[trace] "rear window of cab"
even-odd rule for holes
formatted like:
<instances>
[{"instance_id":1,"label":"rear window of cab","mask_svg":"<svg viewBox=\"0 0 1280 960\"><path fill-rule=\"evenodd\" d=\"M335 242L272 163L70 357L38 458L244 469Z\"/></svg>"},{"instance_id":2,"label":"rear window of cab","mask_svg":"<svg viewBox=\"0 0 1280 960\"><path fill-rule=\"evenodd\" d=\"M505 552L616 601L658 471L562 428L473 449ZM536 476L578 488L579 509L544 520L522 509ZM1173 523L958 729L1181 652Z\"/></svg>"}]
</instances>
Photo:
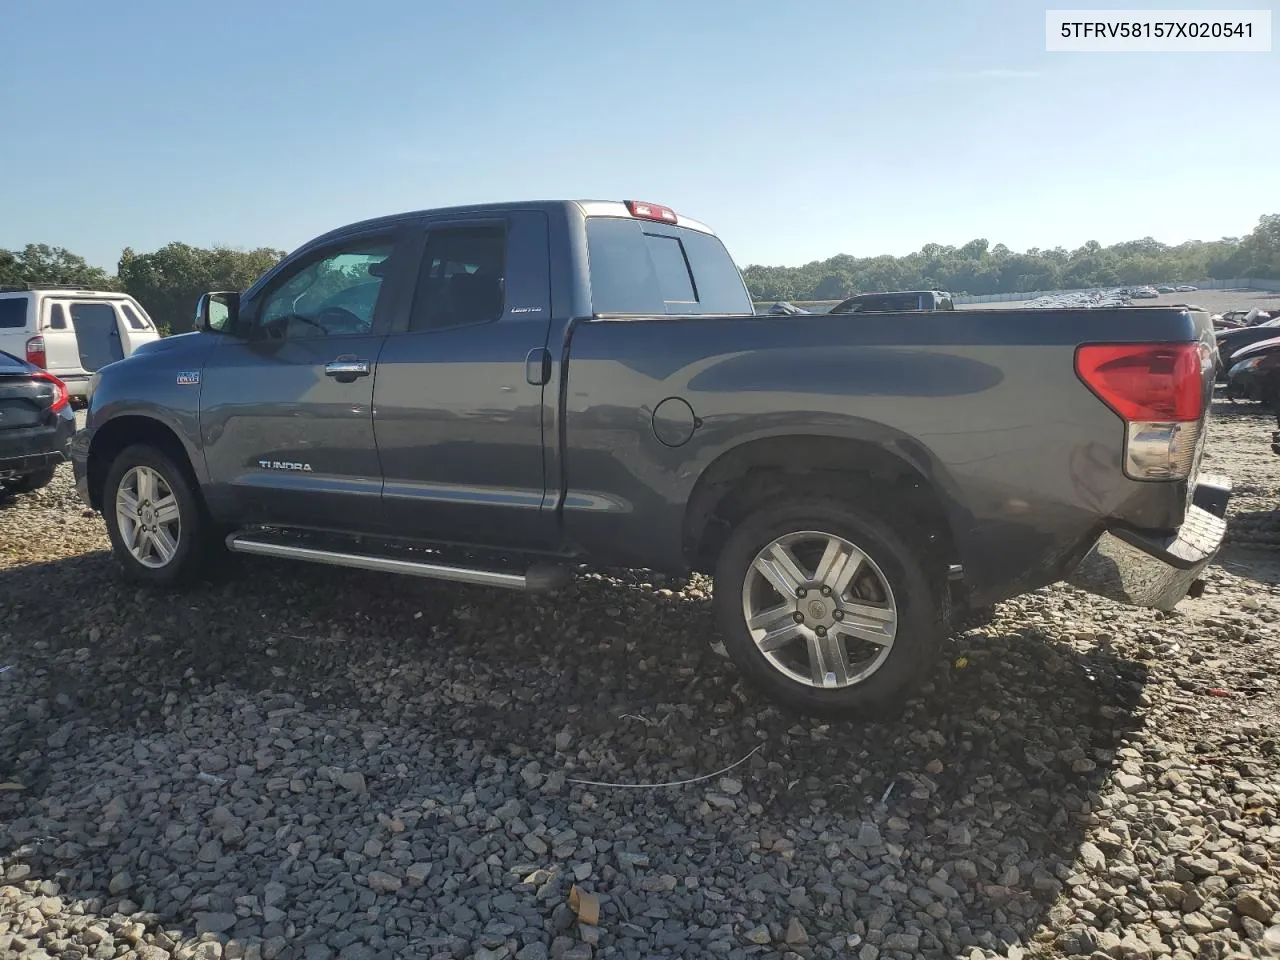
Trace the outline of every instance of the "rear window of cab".
<instances>
[{"instance_id":1,"label":"rear window of cab","mask_svg":"<svg viewBox=\"0 0 1280 960\"><path fill-rule=\"evenodd\" d=\"M591 217L586 222L592 307L596 315L696 315L713 314L754 315L754 309L740 273L719 238L686 227L627 218Z\"/></svg>"}]
</instances>

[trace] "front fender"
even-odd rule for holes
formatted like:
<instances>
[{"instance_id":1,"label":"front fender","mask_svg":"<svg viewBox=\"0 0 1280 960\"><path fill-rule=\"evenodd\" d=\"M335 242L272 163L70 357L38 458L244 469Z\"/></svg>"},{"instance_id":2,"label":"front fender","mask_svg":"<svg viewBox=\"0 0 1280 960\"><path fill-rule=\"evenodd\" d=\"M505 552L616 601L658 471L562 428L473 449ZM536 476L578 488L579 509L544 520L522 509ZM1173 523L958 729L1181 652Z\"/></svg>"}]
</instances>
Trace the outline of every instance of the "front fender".
<instances>
[{"instance_id":1,"label":"front fender","mask_svg":"<svg viewBox=\"0 0 1280 960\"><path fill-rule=\"evenodd\" d=\"M200 396L202 373L214 337L203 334L187 334L152 342L127 358L100 369L90 398L85 428L73 439L73 462L79 461L77 476L100 447L103 438L115 437L130 422L145 421L160 425L175 436L185 451L198 481L207 482L207 470L200 443Z\"/></svg>"}]
</instances>

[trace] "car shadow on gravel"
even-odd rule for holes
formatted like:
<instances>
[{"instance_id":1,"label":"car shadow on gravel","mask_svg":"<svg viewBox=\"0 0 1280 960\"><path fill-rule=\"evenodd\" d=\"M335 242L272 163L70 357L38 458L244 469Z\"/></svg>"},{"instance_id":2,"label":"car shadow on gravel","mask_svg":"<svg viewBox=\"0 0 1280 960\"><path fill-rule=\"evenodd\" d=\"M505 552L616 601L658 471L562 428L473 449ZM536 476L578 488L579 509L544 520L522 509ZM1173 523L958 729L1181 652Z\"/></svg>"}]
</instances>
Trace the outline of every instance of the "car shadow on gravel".
<instances>
[{"instance_id":1,"label":"car shadow on gravel","mask_svg":"<svg viewBox=\"0 0 1280 960\"><path fill-rule=\"evenodd\" d=\"M169 729L185 705L218 689L246 696L291 697L321 715L353 710L366 722L415 731L444 744L463 741L499 757L533 759L576 780L659 785L696 778L748 757L731 772L745 792L727 804L719 780L660 790L589 788L599 802L655 833L673 816L712 836L708 856L745 829L865 863L867 880L854 879L847 911L863 918L877 906L873 893L907 861L912 871L947 870L942 901L925 893L963 943L1028 943L1066 882L1118 750L1136 729L1146 670L1114 649L1107 635L1080 631L1090 603L1044 591L996 608L990 621L954 635L920 695L889 721L825 723L783 712L742 687L732 667L708 648L714 629L705 590L680 582L581 580L562 597L544 598L252 558L237 562L219 579L167 594L125 585L104 553L0 571L0 653L24 690L21 713L0 719L0 775L20 775L29 789L0 801L0 823L58 798L41 797L51 754L48 738L70 719L140 738ZM413 783L373 777L369 787L390 810ZM711 794L699 807L675 802L690 792ZM67 895L105 898L105 889L82 889Z\"/></svg>"},{"instance_id":2,"label":"car shadow on gravel","mask_svg":"<svg viewBox=\"0 0 1280 960\"><path fill-rule=\"evenodd\" d=\"M1280 508L1259 510L1240 510L1229 513L1226 540L1227 546L1272 549L1280 548Z\"/></svg>"}]
</instances>

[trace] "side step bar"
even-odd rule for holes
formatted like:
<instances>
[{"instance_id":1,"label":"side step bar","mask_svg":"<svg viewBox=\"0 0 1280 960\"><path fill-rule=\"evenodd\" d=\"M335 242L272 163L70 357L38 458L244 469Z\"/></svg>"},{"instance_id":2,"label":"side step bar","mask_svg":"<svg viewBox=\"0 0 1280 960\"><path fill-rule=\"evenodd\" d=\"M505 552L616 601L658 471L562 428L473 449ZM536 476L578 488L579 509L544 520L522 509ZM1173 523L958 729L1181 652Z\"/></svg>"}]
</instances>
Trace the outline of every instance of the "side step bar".
<instances>
[{"instance_id":1,"label":"side step bar","mask_svg":"<svg viewBox=\"0 0 1280 960\"><path fill-rule=\"evenodd\" d=\"M568 586L573 580L573 573L565 567L533 564L525 573L516 573L314 548L253 539L234 532L226 538L226 546L232 552L313 562L323 564L477 585L498 587L536 593L551 592Z\"/></svg>"}]
</instances>

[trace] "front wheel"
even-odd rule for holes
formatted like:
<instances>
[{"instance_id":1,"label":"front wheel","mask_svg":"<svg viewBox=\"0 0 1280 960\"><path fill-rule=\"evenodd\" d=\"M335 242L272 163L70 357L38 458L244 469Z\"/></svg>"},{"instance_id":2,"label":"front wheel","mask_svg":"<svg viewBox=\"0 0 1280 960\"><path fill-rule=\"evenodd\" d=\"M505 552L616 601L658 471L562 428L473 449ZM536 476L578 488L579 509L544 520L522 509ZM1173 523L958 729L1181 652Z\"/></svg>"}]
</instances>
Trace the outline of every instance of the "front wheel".
<instances>
[{"instance_id":1,"label":"front wheel","mask_svg":"<svg viewBox=\"0 0 1280 960\"><path fill-rule=\"evenodd\" d=\"M165 451L146 444L136 444L125 449L115 459L108 472L102 497L103 511L114 553L129 578L136 581L164 585L188 579L201 569L207 553L208 525L200 500L186 474Z\"/></svg>"},{"instance_id":2,"label":"front wheel","mask_svg":"<svg viewBox=\"0 0 1280 960\"><path fill-rule=\"evenodd\" d=\"M713 597L727 651L747 680L775 700L803 712L828 717L881 716L903 705L910 687L931 672L950 615L944 567L930 561L926 548L890 525L839 500L814 497L762 508L745 519L730 535L718 559Z\"/></svg>"}]
</instances>

